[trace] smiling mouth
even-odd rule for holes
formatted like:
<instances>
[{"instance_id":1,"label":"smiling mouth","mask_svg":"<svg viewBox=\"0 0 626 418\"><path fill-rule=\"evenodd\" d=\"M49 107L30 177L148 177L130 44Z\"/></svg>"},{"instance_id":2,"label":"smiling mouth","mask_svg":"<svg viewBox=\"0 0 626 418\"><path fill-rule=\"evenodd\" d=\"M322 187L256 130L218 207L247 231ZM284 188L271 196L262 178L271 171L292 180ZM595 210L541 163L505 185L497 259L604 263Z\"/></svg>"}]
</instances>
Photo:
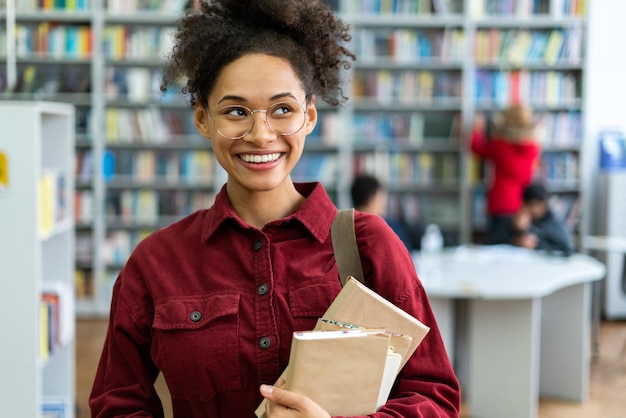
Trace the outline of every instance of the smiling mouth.
<instances>
[{"instance_id":1,"label":"smiling mouth","mask_svg":"<svg viewBox=\"0 0 626 418\"><path fill-rule=\"evenodd\" d=\"M272 162L277 160L281 157L282 153L273 153L269 154L265 154L261 155L257 154L239 154L239 158L247 163L265 163Z\"/></svg>"}]
</instances>

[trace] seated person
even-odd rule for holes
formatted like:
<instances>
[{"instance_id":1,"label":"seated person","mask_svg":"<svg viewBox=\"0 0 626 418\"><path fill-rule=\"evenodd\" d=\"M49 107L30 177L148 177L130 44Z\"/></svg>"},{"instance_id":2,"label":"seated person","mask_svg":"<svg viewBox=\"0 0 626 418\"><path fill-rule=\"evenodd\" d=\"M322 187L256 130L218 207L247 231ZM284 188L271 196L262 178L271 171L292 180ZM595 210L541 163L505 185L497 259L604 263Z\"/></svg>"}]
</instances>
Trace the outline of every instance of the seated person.
<instances>
[{"instance_id":1,"label":"seated person","mask_svg":"<svg viewBox=\"0 0 626 418\"><path fill-rule=\"evenodd\" d=\"M358 174L354 179L350 189L353 205L356 210L376 214L384 218L389 225L403 242L410 252L413 247L407 231L405 227L401 222L386 216L387 206L387 193L385 189L378 179L373 176L364 174Z\"/></svg>"},{"instance_id":2,"label":"seated person","mask_svg":"<svg viewBox=\"0 0 626 418\"><path fill-rule=\"evenodd\" d=\"M532 184L524 190L522 198L523 202L522 207L512 218L507 228L502 229L497 233L498 238L496 243L507 243L526 248L543 250L551 252L561 252L568 255L574 251L573 242L570 231L566 228L565 224L557 219L549 208L549 193L542 185Z\"/></svg>"}]
</instances>

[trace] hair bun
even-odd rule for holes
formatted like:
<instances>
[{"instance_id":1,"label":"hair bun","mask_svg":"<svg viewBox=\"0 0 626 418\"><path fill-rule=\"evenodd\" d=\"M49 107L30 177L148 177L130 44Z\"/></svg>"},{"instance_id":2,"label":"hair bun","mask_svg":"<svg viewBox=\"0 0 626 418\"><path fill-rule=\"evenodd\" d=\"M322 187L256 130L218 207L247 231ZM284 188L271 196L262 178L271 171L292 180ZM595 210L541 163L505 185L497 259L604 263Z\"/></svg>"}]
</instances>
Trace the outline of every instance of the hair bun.
<instances>
[{"instance_id":1,"label":"hair bun","mask_svg":"<svg viewBox=\"0 0 626 418\"><path fill-rule=\"evenodd\" d=\"M510 106L504 110L495 114L493 118L494 129L497 134L510 139L519 139L531 137L535 135L535 130L536 126L532 109L530 107L520 104L516 104Z\"/></svg>"}]
</instances>

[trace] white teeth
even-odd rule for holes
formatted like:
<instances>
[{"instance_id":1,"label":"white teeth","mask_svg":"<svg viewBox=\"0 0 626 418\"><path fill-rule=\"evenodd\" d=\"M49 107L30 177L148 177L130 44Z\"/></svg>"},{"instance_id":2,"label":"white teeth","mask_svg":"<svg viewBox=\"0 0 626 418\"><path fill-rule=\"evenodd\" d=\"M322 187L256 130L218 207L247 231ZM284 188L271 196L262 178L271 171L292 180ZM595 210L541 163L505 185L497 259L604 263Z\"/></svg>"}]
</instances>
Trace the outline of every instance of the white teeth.
<instances>
[{"instance_id":1,"label":"white teeth","mask_svg":"<svg viewBox=\"0 0 626 418\"><path fill-rule=\"evenodd\" d=\"M245 154L241 154L240 157L243 161L250 163L265 163L277 160L280 156L282 154L278 153L272 153L274 154L253 155Z\"/></svg>"}]
</instances>

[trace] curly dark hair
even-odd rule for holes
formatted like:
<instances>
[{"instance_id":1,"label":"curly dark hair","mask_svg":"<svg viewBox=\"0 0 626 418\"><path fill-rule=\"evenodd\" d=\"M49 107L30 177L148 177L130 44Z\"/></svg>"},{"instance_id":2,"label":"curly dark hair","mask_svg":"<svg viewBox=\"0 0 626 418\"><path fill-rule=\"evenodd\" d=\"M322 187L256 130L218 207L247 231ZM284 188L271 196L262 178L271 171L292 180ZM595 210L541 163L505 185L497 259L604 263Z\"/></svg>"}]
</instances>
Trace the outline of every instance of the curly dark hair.
<instances>
[{"instance_id":1,"label":"curly dark hair","mask_svg":"<svg viewBox=\"0 0 626 418\"><path fill-rule=\"evenodd\" d=\"M286 59L291 65L302 82L308 98L314 94L331 105L338 106L347 100L342 88L341 70L350 68L350 60L356 60L355 55L344 46L350 41L349 26L335 16L332 10L318 0L201 0L199 11L190 11L179 20L175 40L175 45L164 68L161 81L161 91L165 92L169 86L182 85L181 92L189 96L190 104L207 106L207 97L223 67L248 53L262 53Z\"/></svg>"}]
</instances>

